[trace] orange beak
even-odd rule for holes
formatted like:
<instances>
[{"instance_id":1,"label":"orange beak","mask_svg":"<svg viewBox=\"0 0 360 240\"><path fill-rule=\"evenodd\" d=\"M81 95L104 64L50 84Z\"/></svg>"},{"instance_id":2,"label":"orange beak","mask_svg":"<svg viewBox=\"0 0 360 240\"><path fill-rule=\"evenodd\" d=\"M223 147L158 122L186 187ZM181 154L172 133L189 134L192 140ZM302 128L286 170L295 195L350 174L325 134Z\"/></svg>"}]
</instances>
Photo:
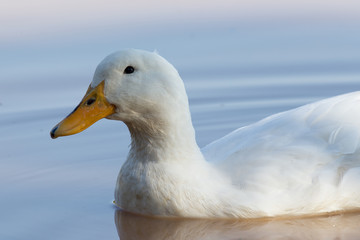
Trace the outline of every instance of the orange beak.
<instances>
[{"instance_id":1,"label":"orange beak","mask_svg":"<svg viewBox=\"0 0 360 240\"><path fill-rule=\"evenodd\" d=\"M70 135L78 133L84 130L93 124L97 121L110 115L115 113L115 106L109 103L106 99L104 95L104 81L102 81L97 87L93 88L89 87L84 97L78 106L64 119L53 128L50 133L51 137L54 139L58 137Z\"/></svg>"}]
</instances>

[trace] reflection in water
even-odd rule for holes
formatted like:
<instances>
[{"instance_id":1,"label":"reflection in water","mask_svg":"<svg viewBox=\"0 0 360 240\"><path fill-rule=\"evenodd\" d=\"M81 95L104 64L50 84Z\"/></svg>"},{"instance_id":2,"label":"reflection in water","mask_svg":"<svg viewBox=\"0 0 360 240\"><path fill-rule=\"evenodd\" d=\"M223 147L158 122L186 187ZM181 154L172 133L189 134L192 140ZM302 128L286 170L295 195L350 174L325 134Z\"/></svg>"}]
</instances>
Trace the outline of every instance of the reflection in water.
<instances>
[{"instance_id":1,"label":"reflection in water","mask_svg":"<svg viewBox=\"0 0 360 240\"><path fill-rule=\"evenodd\" d=\"M115 215L115 221L118 233L121 240L165 240L216 239L314 239L357 239L360 232L360 214L350 214L322 217L298 219L276 220L214 220L192 219L180 219L158 218L146 217L123 212L120 210L116 210Z\"/></svg>"}]
</instances>

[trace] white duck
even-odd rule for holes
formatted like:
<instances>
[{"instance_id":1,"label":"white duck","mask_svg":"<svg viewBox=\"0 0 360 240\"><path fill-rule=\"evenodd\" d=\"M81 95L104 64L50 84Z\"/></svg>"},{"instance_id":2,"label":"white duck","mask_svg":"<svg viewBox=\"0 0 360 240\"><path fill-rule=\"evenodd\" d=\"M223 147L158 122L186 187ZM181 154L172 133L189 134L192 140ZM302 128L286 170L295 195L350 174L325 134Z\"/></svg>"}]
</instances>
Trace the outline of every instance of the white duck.
<instances>
[{"instance_id":1,"label":"white duck","mask_svg":"<svg viewBox=\"0 0 360 240\"><path fill-rule=\"evenodd\" d=\"M249 218L325 214L330 212L356 210L360 208L360 149L359 145L360 131L360 93L356 92L324 100L289 111L277 114L249 126L241 128L214 142L200 150L195 140L195 134L190 115L188 101L183 82L175 68L158 54L139 50L126 50L113 53L105 58L97 68L92 82L84 98L77 108L51 131L52 138L74 134L82 131L101 118L120 120L126 124L131 134L132 143L127 159L120 171L115 190L115 203L126 211L148 215L211 218Z\"/></svg>"}]
</instances>

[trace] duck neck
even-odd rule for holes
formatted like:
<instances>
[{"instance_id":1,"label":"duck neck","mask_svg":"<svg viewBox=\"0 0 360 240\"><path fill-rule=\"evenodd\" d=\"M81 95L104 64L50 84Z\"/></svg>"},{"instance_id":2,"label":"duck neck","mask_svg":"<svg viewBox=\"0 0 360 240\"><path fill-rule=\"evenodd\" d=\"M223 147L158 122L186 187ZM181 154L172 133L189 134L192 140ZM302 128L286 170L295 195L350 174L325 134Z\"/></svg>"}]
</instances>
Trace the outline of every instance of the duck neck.
<instances>
[{"instance_id":1,"label":"duck neck","mask_svg":"<svg viewBox=\"0 0 360 240\"><path fill-rule=\"evenodd\" d=\"M204 160L195 139L195 132L191 122L190 112L187 114L178 114L174 115L168 114L166 119L158 118L148 118L126 123L131 134L131 147L128 158L132 161L149 162L159 162L174 161L178 162L199 161Z\"/></svg>"}]
</instances>

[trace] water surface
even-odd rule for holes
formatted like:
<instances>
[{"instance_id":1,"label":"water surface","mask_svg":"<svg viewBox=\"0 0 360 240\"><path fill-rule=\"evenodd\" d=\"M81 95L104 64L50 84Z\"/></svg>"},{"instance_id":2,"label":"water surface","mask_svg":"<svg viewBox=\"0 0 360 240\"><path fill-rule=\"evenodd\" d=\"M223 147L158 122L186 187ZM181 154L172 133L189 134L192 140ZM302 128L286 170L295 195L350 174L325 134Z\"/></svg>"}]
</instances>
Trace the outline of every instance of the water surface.
<instances>
[{"instance_id":1,"label":"water surface","mask_svg":"<svg viewBox=\"0 0 360 240\"><path fill-rule=\"evenodd\" d=\"M194 239L202 240L217 239L250 239L254 240L261 239L292 239L296 240L313 239L358 239L359 235L360 214L352 214L299 219L278 219L256 220L227 220L177 219L149 218L123 212L117 210L115 216L116 225L120 239L131 240L141 239L154 240L164 240L168 239L175 240L181 239L185 240Z\"/></svg>"}]
</instances>

